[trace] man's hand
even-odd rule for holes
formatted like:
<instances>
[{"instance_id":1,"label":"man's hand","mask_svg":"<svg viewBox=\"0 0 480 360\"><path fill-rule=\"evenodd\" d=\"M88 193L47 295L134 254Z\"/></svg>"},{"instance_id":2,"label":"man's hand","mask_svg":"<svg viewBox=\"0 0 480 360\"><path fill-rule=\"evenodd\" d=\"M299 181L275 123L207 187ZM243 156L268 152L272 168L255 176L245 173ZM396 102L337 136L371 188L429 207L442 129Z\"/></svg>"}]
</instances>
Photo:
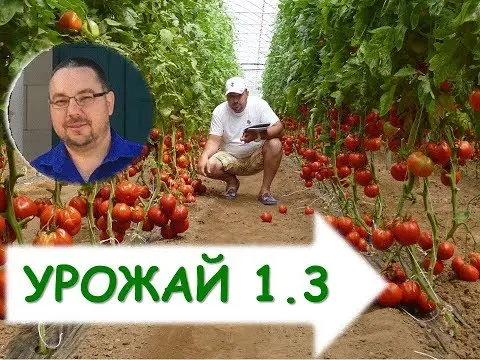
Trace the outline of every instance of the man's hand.
<instances>
[{"instance_id":1,"label":"man's hand","mask_svg":"<svg viewBox=\"0 0 480 360\"><path fill-rule=\"evenodd\" d=\"M197 166L197 172L202 175L205 176L210 173L209 162L207 157L203 156L202 155L199 159Z\"/></svg>"},{"instance_id":2,"label":"man's hand","mask_svg":"<svg viewBox=\"0 0 480 360\"><path fill-rule=\"evenodd\" d=\"M252 131L245 131L240 139L246 143L248 143L256 140L258 136L258 132Z\"/></svg>"}]
</instances>

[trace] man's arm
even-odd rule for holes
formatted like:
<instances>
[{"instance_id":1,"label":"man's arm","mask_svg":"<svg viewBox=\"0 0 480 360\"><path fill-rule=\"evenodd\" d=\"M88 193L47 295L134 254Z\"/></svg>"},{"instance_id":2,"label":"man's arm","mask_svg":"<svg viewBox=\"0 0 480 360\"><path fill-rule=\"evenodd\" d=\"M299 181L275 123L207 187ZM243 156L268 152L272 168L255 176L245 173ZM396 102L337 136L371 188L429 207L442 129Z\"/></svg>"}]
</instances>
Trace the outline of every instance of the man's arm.
<instances>
[{"instance_id":1,"label":"man's arm","mask_svg":"<svg viewBox=\"0 0 480 360\"><path fill-rule=\"evenodd\" d=\"M276 123L265 130L260 132L260 137L262 140L266 140L276 138L280 138L283 134L284 127L281 121L277 121Z\"/></svg>"},{"instance_id":2,"label":"man's arm","mask_svg":"<svg viewBox=\"0 0 480 360\"><path fill-rule=\"evenodd\" d=\"M208 159L217 152L220 147L222 137L217 135L210 135L206 143L202 154L199 159L198 164L198 169L197 169L199 173L205 176L208 171Z\"/></svg>"}]
</instances>

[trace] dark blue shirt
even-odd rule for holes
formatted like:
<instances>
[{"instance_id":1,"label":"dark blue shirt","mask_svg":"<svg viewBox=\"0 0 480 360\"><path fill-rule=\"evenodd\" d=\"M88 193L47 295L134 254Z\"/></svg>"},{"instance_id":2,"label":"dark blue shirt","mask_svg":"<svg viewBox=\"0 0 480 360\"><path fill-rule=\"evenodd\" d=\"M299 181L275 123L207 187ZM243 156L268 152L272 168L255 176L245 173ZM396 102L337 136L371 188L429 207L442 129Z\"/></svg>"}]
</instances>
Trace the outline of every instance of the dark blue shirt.
<instances>
[{"instance_id":1,"label":"dark blue shirt","mask_svg":"<svg viewBox=\"0 0 480 360\"><path fill-rule=\"evenodd\" d=\"M101 181L111 177L124 169L134 161L141 153L143 145L126 140L121 137L111 128L111 145L109 151L103 161L94 171L87 182ZM63 142L61 142L49 151L32 161L31 165L40 172L49 177L63 182L74 183L85 183L70 156Z\"/></svg>"}]
</instances>

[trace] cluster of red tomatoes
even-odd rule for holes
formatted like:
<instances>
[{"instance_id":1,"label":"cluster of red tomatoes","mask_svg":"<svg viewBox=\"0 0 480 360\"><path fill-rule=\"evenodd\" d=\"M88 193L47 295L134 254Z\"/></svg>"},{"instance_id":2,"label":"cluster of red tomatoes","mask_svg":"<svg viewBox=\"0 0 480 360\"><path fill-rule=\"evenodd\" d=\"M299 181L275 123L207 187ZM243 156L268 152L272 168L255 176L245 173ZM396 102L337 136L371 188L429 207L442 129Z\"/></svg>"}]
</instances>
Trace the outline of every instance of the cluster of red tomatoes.
<instances>
[{"instance_id":1,"label":"cluster of red tomatoes","mask_svg":"<svg viewBox=\"0 0 480 360\"><path fill-rule=\"evenodd\" d=\"M336 230L351 246L361 252L364 252L368 250L368 244L367 240L370 236L369 232L362 226L354 222L352 218L348 216L344 216L338 217L331 215L326 215L324 218L326 222ZM372 226L373 220L368 216L364 216L364 220L367 226Z\"/></svg>"}]
</instances>

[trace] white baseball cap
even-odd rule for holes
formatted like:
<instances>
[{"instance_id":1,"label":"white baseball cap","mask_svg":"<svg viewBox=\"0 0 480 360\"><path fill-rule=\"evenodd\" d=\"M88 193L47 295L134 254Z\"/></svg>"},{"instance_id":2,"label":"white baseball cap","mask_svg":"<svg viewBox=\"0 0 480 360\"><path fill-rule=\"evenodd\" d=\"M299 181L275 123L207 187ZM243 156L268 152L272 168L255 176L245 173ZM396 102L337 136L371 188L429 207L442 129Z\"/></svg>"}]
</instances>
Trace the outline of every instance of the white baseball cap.
<instances>
[{"instance_id":1,"label":"white baseball cap","mask_svg":"<svg viewBox=\"0 0 480 360\"><path fill-rule=\"evenodd\" d=\"M244 79L240 77L234 77L229 79L228 79L226 83L226 91L225 95L229 95L227 94L232 93L242 94L247 88L246 84Z\"/></svg>"}]
</instances>

